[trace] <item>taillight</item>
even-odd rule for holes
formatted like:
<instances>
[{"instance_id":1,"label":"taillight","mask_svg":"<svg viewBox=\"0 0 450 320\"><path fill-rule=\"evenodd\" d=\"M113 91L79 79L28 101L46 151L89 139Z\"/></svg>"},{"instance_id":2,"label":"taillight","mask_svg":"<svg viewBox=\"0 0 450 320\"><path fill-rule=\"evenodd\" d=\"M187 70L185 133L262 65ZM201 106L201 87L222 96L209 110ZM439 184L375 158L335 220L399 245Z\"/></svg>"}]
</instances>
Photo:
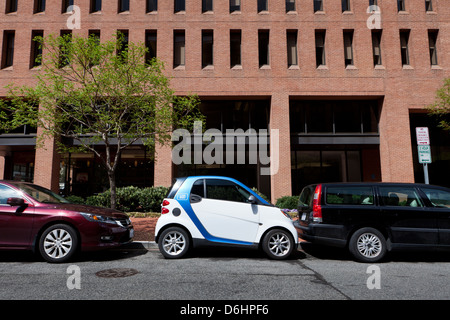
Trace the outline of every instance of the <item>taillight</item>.
<instances>
[{"instance_id":1,"label":"taillight","mask_svg":"<svg viewBox=\"0 0 450 320\"><path fill-rule=\"evenodd\" d=\"M320 223L323 221L322 218L321 198L322 192L322 185L320 184L316 186L316 187L313 200L313 211L312 209L313 217L313 221L316 222Z\"/></svg>"},{"instance_id":2,"label":"taillight","mask_svg":"<svg viewBox=\"0 0 450 320\"><path fill-rule=\"evenodd\" d=\"M167 200L163 200L161 212L161 214L165 214L169 213L169 209L164 207L168 205L171 203Z\"/></svg>"}]
</instances>

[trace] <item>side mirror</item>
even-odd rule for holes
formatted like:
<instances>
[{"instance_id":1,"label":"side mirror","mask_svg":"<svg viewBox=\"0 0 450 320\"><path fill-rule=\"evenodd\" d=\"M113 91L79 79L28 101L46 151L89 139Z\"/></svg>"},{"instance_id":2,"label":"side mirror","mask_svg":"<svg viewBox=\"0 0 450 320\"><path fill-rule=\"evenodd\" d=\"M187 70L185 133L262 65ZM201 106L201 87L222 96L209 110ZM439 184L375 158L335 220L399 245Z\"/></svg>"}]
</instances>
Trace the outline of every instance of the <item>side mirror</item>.
<instances>
[{"instance_id":1,"label":"side mirror","mask_svg":"<svg viewBox=\"0 0 450 320\"><path fill-rule=\"evenodd\" d=\"M11 206L27 207L23 198L18 198L12 197L7 199L7 204Z\"/></svg>"},{"instance_id":2,"label":"side mirror","mask_svg":"<svg viewBox=\"0 0 450 320\"><path fill-rule=\"evenodd\" d=\"M252 195L250 195L248 199L248 203L255 204L257 204L257 202L256 198Z\"/></svg>"}]
</instances>

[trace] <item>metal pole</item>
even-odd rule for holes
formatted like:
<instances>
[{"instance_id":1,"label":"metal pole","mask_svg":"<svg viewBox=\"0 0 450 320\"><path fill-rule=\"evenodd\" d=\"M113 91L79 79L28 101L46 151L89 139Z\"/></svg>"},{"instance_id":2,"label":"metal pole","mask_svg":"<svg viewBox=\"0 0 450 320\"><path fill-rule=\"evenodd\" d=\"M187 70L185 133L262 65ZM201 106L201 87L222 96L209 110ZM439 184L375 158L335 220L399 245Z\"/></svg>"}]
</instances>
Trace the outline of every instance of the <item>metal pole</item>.
<instances>
[{"instance_id":1,"label":"metal pole","mask_svg":"<svg viewBox=\"0 0 450 320\"><path fill-rule=\"evenodd\" d=\"M424 172L425 184L429 184L428 166L427 163L424 163L423 166Z\"/></svg>"}]
</instances>

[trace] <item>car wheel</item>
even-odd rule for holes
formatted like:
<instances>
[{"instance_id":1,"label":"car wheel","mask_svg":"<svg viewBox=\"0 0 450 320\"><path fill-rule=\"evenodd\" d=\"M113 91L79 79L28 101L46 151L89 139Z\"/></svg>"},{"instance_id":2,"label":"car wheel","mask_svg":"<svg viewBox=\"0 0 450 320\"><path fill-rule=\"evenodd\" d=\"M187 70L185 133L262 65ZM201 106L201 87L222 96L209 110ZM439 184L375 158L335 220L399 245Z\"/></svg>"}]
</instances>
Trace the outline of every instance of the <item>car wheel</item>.
<instances>
[{"instance_id":1,"label":"car wheel","mask_svg":"<svg viewBox=\"0 0 450 320\"><path fill-rule=\"evenodd\" d=\"M184 229L177 227L171 227L163 231L158 242L159 249L163 256L170 259L182 258L188 252L190 245L190 239L187 233Z\"/></svg>"},{"instance_id":2,"label":"car wheel","mask_svg":"<svg viewBox=\"0 0 450 320\"><path fill-rule=\"evenodd\" d=\"M349 249L350 253L354 256L357 261L371 263L379 261L384 257L387 251L386 246L386 242L385 238L381 232L376 229L372 228L363 228L356 231L352 236L349 243Z\"/></svg>"},{"instance_id":3,"label":"car wheel","mask_svg":"<svg viewBox=\"0 0 450 320\"><path fill-rule=\"evenodd\" d=\"M58 224L48 227L43 233L40 239L39 244L39 250L41 255L46 261L54 263L60 263L65 262L71 258L75 252L77 248L78 244L78 237L76 231L71 227L67 225L63 224Z\"/></svg>"},{"instance_id":4,"label":"car wheel","mask_svg":"<svg viewBox=\"0 0 450 320\"><path fill-rule=\"evenodd\" d=\"M294 241L290 233L284 230L278 229L273 229L264 236L262 246L263 250L271 259L275 259L279 260L288 258L292 253L294 249L295 245Z\"/></svg>"}]
</instances>

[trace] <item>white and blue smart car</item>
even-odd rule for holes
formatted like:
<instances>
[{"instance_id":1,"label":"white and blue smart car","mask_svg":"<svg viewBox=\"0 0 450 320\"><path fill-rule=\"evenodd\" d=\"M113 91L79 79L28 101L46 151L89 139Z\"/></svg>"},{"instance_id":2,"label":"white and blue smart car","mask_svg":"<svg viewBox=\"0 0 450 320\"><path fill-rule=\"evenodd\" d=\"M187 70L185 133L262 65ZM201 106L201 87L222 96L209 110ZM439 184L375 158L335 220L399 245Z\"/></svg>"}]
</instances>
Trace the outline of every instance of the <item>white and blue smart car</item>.
<instances>
[{"instance_id":1,"label":"white and blue smart car","mask_svg":"<svg viewBox=\"0 0 450 320\"><path fill-rule=\"evenodd\" d=\"M272 259L287 259L297 247L298 241L297 232L290 217L279 209L266 201L246 186L232 178L216 176L193 176L176 180L162 204L162 213L156 225L155 239L163 256L167 258L182 258L190 248L203 245L216 245L241 246L251 248L260 248Z\"/></svg>"}]
</instances>

